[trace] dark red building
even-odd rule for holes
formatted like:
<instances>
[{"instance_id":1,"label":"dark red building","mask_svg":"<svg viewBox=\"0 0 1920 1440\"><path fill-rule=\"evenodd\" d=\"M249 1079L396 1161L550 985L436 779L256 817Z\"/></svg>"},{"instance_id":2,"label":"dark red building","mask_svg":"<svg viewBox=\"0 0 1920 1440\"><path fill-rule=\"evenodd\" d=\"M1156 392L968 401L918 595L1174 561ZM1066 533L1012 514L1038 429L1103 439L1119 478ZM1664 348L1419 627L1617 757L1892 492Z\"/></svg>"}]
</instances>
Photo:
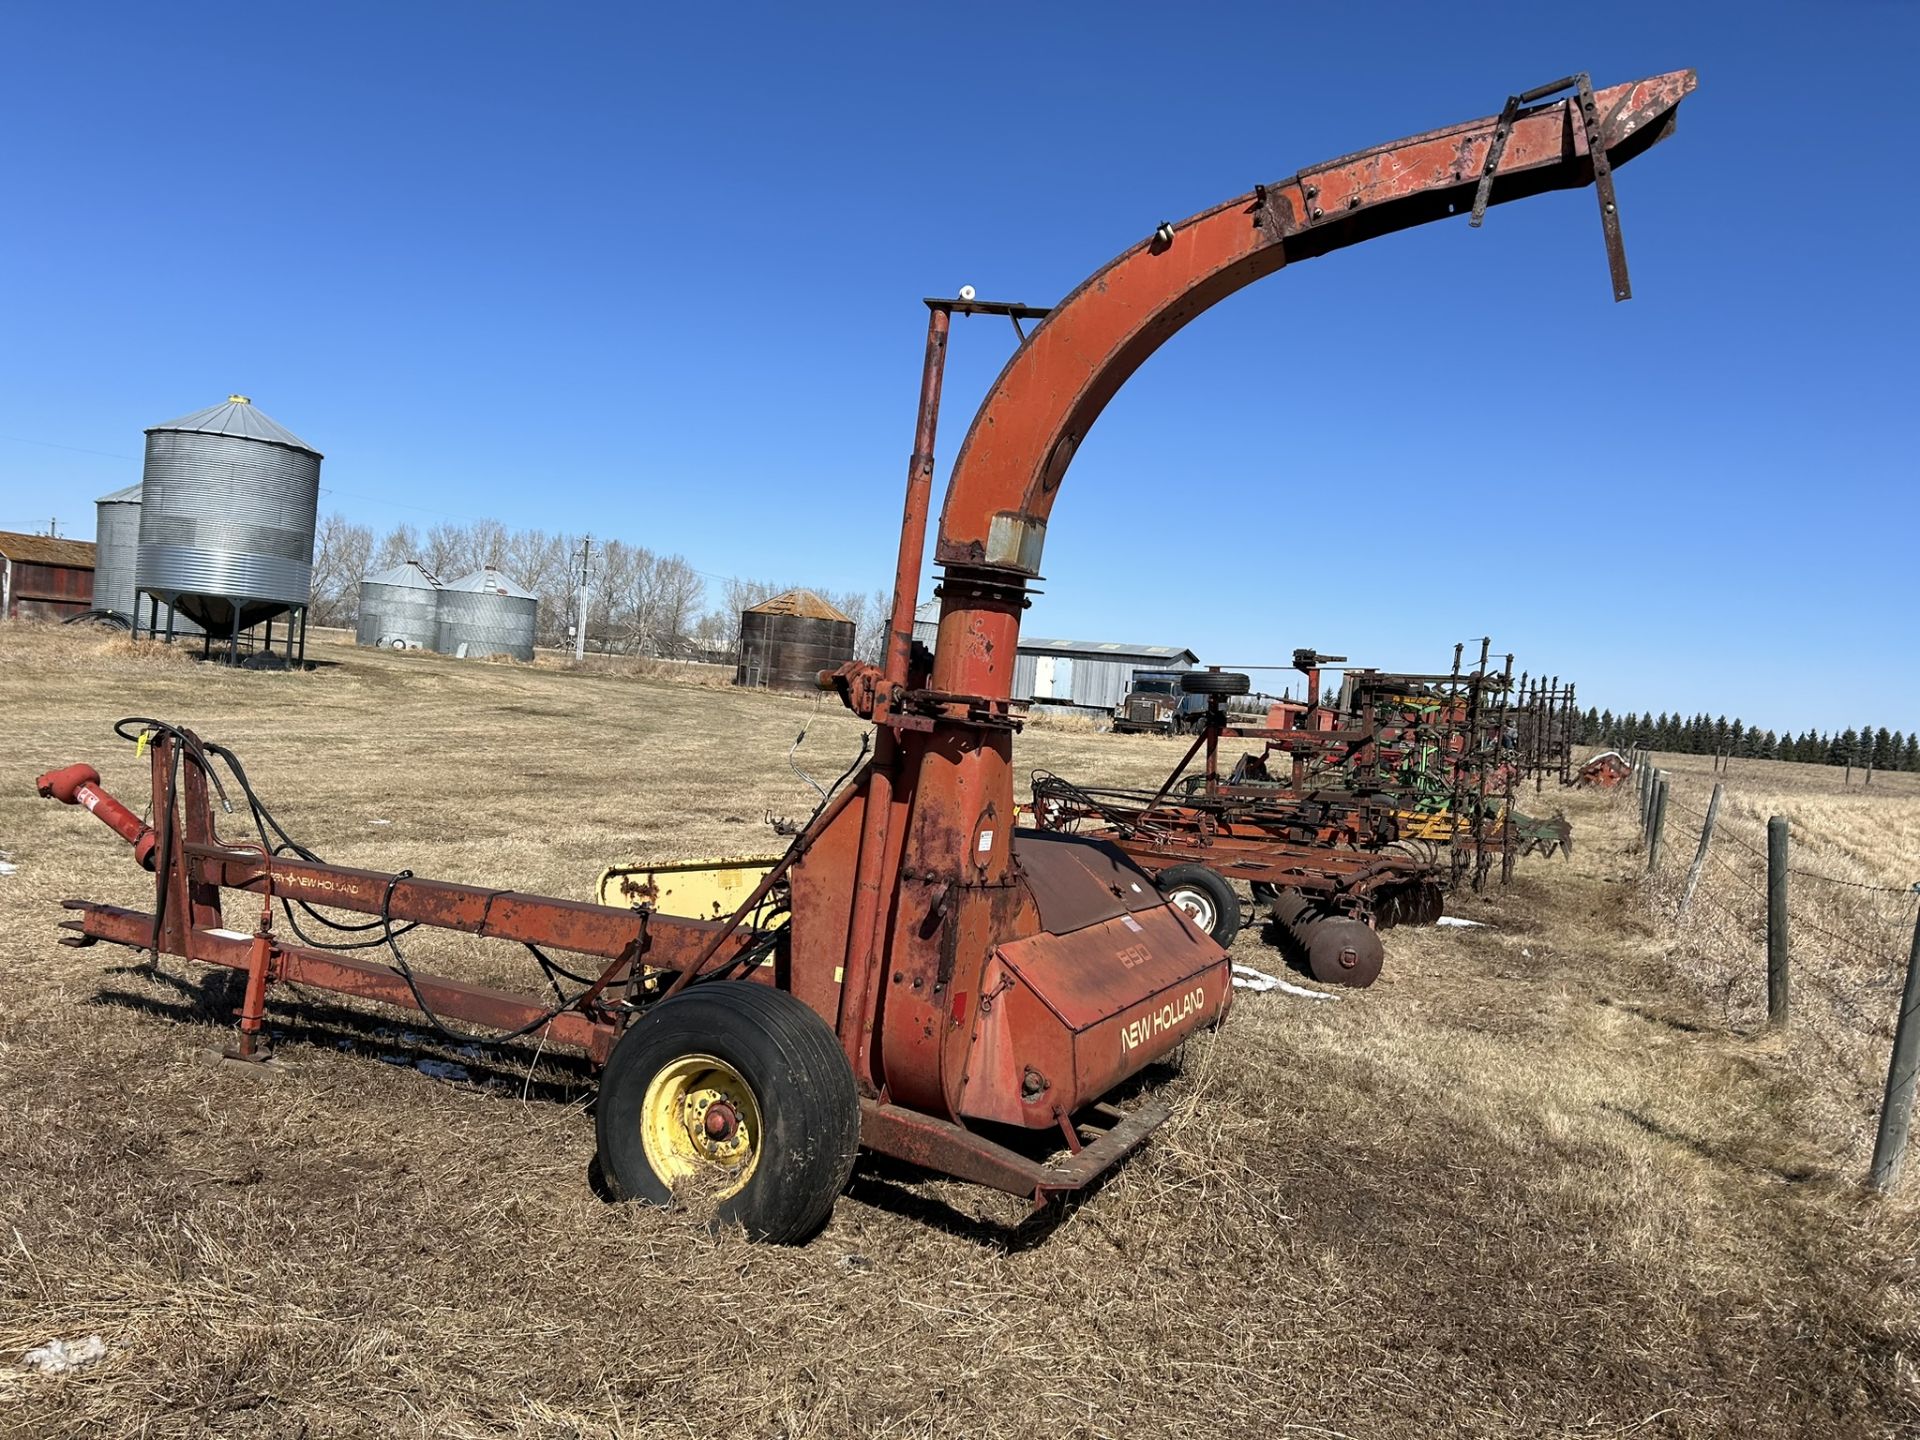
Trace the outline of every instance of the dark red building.
<instances>
[{"instance_id":1,"label":"dark red building","mask_svg":"<svg viewBox=\"0 0 1920 1440\"><path fill-rule=\"evenodd\" d=\"M0 531L0 611L6 618L63 620L92 608L95 548L92 542Z\"/></svg>"}]
</instances>

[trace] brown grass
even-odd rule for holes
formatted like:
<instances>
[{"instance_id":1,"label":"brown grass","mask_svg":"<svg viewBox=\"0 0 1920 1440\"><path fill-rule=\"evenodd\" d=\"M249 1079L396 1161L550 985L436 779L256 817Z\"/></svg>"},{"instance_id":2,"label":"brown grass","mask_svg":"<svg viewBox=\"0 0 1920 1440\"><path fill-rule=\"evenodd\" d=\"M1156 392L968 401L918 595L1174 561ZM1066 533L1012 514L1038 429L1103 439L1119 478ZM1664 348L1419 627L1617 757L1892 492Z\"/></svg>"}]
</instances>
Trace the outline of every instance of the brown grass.
<instances>
[{"instance_id":1,"label":"brown grass","mask_svg":"<svg viewBox=\"0 0 1920 1440\"><path fill-rule=\"evenodd\" d=\"M337 860L582 896L609 855L685 855L766 848L765 814L804 814L812 795L787 767L789 746L825 782L856 753L860 726L830 704L624 675L477 665L319 644L330 666L310 675L231 674L0 625L0 845L19 867L0 891L0 1433L35 1436L930 1436L1871 1435L1914 1427L1913 1204L1861 1198L1851 1132L1835 1135L1817 1104L1830 1078L1714 1000L1640 875L1629 801L1567 795L1580 843L1572 862L1526 861L1512 890L1459 906L1494 928L1393 933L1382 982L1330 1004L1253 995L1164 1082L1177 1118L1055 1230L1025 1230L1017 1202L865 1161L824 1235L803 1250L757 1248L673 1214L602 1204L585 1182L593 1142L585 1073L562 1056L471 1058L429 1043L403 1020L283 994L277 1072L262 1077L204 1063L237 996L224 981L170 961L149 977L124 952L53 945L60 895L139 903L142 886L121 845L84 815L30 795L39 769L87 758L130 800L143 790L130 750L107 734L120 714L160 714L234 745L289 826ZM1034 729L1018 740L1020 763L1125 784L1158 779L1178 751L1165 740ZM28 1345L96 1332L112 1347L105 1360L61 1380L10 1370ZM512 964L453 946L443 960L479 976ZM468 1080L436 1080L415 1066L429 1057L465 1066ZM1235 953L1270 970L1279 962L1250 930Z\"/></svg>"},{"instance_id":2,"label":"brown grass","mask_svg":"<svg viewBox=\"0 0 1920 1440\"><path fill-rule=\"evenodd\" d=\"M1675 971L1689 982L1719 1024L1734 1033L1755 1037L1765 1029L1766 853L1768 816L1781 815L1789 820L1790 1025L1770 1040L1807 1084L1810 1127L1826 1141L1827 1163L1839 1170L1858 1170L1869 1157L1919 896L1911 888L1920 877L1920 775L1880 774L1867 786L1862 775L1824 766L1735 761L1726 775L1715 775L1706 757L1659 755L1654 760L1671 778L1660 869L1645 884L1644 903L1657 920ZM1676 916L1715 782L1725 790L1712 844L1689 914ZM1637 799L1630 790L1618 802L1634 814Z\"/></svg>"}]
</instances>

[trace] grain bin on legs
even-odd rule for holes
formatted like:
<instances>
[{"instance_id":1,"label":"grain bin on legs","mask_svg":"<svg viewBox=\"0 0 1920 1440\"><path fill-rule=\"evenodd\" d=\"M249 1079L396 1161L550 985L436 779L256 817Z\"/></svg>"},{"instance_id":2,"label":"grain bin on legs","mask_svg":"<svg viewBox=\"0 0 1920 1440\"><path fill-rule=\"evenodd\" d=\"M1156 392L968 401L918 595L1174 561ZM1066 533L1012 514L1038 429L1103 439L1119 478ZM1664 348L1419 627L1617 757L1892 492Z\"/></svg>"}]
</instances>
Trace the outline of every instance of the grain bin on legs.
<instances>
[{"instance_id":1,"label":"grain bin on legs","mask_svg":"<svg viewBox=\"0 0 1920 1440\"><path fill-rule=\"evenodd\" d=\"M396 567L367 577L360 582L356 642L361 645L403 649L437 649L439 631L439 600L445 587L418 559L411 559Z\"/></svg>"},{"instance_id":2,"label":"grain bin on legs","mask_svg":"<svg viewBox=\"0 0 1920 1440\"><path fill-rule=\"evenodd\" d=\"M93 598L93 610L132 622L138 597L136 581L143 485L138 482L96 500L96 563ZM161 617L154 629L164 633L170 625L176 634L201 634L200 627L184 616L162 609Z\"/></svg>"},{"instance_id":3,"label":"grain bin on legs","mask_svg":"<svg viewBox=\"0 0 1920 1440\"><path fill-rule=\"evenodd\" d=\"M288 611L289 650L296 617L302 632L309 600L321 454L236 394L222 404L148 429L135 583L145 605L134 628L151 630L160 605L170 605L217 636L226 636L237 652L240 633L265 621L270 638L274 618Z\"/></svg>"},{"instance_id":4,"label":"grain bin on legs","mask_svg":"<svg viewBox=\"0 0 1920 1440\"><path fill-rule=\"evenodd\" d=\"M855 626L848 616L809 590L790 590L742 611L735 684L799 690L817 690L820 671L836 669L854 657Z\"/></svg>"},{"instance_id":5,"label":"grain bin on legs","mask_svg":"<svg viewBox=\"0 0 1920 1440\"><path fill-rule=\"evenodd\" d=\"M466 658L508 657L524 661L532 661L537 619L538 597L515 584L496 568L489 566L446 584L438 594L437 649L446 654Z\"/></svg>"}]
</instances>

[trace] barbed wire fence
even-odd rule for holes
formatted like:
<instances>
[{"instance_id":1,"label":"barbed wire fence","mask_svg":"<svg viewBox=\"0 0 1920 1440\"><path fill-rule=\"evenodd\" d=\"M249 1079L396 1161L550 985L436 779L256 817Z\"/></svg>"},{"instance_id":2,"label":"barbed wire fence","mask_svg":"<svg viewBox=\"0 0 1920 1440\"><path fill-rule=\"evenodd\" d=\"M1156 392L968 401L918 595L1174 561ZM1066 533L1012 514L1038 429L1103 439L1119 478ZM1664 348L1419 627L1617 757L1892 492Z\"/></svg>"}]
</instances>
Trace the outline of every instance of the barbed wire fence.
<instances>
[{"instance_id":1,"label":"barbed wire fence","mask_svg":"<svg viewBox=\"0 0 1920 1440\"><path fill-rule=\"evenodd\" d=\"M1698 978L1720 993L1729 1024L1763 1023L1788 1041L1788 1053L1800 1057L1835 1125L1857 1135L1863 1115L1876 1116L1874 1147L1865 1183L1884 1193L1902 1170L1920 1064L1920 882L1892 884L1831 873L1842 864L1802 863L1795 851L1820 848L1818 835L1785 815L1767 816L1764 845L1756 844L1721 816L1724 782L1717 780L1703 809L1676 794L1672 776L1637 748L1630 756L1632 780L1621 788L1637 804L1648 901L1669 919Z\"/></svg>"}]
</instances>

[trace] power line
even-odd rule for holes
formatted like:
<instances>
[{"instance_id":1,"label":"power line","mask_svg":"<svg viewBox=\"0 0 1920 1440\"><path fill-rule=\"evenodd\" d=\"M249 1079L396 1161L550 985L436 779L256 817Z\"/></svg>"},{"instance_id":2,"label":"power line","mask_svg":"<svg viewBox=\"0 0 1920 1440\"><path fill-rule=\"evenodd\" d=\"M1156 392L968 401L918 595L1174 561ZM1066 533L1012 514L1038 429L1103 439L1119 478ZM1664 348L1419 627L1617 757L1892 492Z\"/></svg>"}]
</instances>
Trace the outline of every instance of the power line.
<instances>
[{"instance_id":1,"label":"power line","mask_svg":"<svg viewBox=\"0 0 1920 1440\"><path fill-rule=\"evenodd\" d=\"M0 441L4 441L62 450L120 460L137 462L142 458L111 452L104 452L84 447L78 447L59 443L7 435L0 435Z\"/></svg>"}]
</instances>

